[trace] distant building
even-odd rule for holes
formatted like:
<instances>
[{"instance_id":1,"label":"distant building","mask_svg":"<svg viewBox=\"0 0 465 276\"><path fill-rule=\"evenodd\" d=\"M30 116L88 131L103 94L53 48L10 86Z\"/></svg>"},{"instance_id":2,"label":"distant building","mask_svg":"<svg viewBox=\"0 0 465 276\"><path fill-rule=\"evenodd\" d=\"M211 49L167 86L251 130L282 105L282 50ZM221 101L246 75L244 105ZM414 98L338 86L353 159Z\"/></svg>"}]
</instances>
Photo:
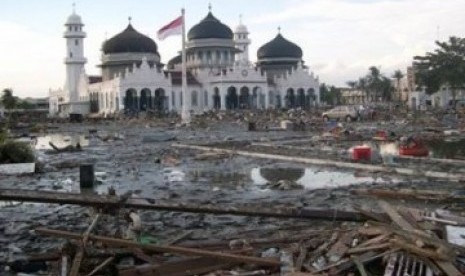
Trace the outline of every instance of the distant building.
<instances>
[{"instance_id":1,"label":"distant building","mask_svg":"<svg viewBox=\"0 0 465 276\"><path fill-rule=\"evenodd\" d=\"M438 108L445 109L453 107L455 104L453 100L453 95L452 91L449 86L443 85L436 93L429 95L425 92L425 89L421 87L416 83L415 78L415 70L414 66L407 67L407 79L408 99L409 107L415 110L422 110L434 108ZM456 101L461 105L465 105L465 89L456 89Z\"/></svg>"},{"instance_id":2,"label":"distant building","mask_svg":"<svg viewBox=\"0 0 465 276\"><path fill-rule=\"evenodd\" d=\"M50 114L64 116L73 113L87 114L96 113L106 115L128 110L146 111L147 110L180 112L186 102L193 112L208 110L260 109L284 107L290 108L299 107L308 109L320 103L319 80L302 61L303 53L300 47L286 39L279 31L274 39L258 48L256 66L249 61L249 46L251 42L247 27L241 22L234 32L214 16L210 10L206 17L188 31L186 44L187 60L188 99L182 99L181 82L181 55L172 58L166 65L162 64L157 44L150 38L140 33L129 23L126 29L103 43L101 61L101 76L88 76L85 71L86 60L83 49L85 34L81 18L74 11L65 24L66 30L64 34L67 43L66 70L66 79L64 88L50 91Z\"/></svg>"}]
</instances>

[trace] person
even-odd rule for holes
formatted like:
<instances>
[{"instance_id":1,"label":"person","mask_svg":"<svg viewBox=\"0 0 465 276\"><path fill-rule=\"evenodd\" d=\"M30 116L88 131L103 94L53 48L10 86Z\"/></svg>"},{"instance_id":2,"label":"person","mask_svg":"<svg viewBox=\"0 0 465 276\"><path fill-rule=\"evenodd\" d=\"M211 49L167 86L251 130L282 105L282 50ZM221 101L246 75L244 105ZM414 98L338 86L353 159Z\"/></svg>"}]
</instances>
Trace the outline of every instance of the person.
<instances>
[{"instance_id":1,"label":"person","mask_svg":"<svg viewBox=\"0 0 465 276\"><path fill-rule=\"evenodd\" d=\"M142 226L140 217L135 211L131 209L129 212L124 215L125 220L127 221L129 225L128 226L125 235L125 239L127 239L137 241L138 238L141 232Z\"/></svg>"}]
</instances>

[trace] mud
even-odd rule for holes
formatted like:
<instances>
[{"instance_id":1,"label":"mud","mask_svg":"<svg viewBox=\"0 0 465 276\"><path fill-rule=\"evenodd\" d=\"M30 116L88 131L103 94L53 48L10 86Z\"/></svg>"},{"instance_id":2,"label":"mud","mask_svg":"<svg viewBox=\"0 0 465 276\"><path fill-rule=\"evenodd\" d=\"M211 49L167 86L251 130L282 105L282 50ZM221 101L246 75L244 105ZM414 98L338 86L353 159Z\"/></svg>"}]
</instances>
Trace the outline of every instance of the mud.
<instances>
[{"instance_id":1,"label":"mud","mask_svg":"<svg viewBox=\"0 0 465 276\"><path fill-rule=\"evenodd\" d=\"M360 141L320 141L313 137L321 135L321 127L299 132L285 131L248 132L243 124L233 122L209 125L204 128L164 126L151 126L141 122L126 123L116 122L78 124L60 124L53 132L37 138L35 142L39 161L44 165L42 173L22 176L0 176L0 189L52 190L62 192L79 192L79 163L94 163L98 184L92 192L104 194L112 186L119 195L132 190L132 196L152 198L156 201L210 204L221 206L251 205L261 208L281 206L292 207L316 207L346 209L361 206L370 209L376 205L374 201L351 194L351 189L366 187L412 187L431 188L440 185L444 189L456 190L460 187L457 183L445 181L432 181L427 178L409 178L396 175L336 169L329 167L315 167L237 156L215 159L195 160L199 152L171 148L172 141L161 142L148 140L143 138L162 133L175 137L178 143L208 144L244 150L251 149L269 153L284 153L299 156L323 157L336 160L347 159L347 148L356 144ZM0 202L0 262L10 261L32 253L47 252L60 246L64 241L35 235L33 229L40 226L83 233L89 224L91 210L77 206L63 205ZM245 234L251 237L277 235L280 229L296 227L311 229L336 227L333 221L318 221L209 215L183 213L146 211L141 213L144 231L161 241L169 239L185 230L193 230L190 240L233 238ZM285 180L282 172L275 172L283 168L290 169L288 179L302 185L304 189L275 190L265 186L268 182ZM47 145L51 141L62 146L79 142L83 147L82 152L52 153ZM290 145L304 147L293 149L252 145L264 142L274 142L278 145ZM358 127L370 128L372 124L359 123ZM116 231L109 225L99 225L109 231ZM101 137L118 137L118 139L106 139ZM274 172L279 175L278 179L272 177Z\"/></svg>"}]
</instances>

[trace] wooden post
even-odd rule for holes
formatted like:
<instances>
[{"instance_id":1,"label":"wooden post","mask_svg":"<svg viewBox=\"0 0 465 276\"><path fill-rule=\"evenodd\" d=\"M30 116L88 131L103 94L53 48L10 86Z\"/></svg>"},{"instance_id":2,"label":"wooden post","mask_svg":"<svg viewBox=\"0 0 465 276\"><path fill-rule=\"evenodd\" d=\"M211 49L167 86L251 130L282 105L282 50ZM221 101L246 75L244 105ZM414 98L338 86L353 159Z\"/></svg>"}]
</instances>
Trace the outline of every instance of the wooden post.
<instances>
[{"instance_id":1,"label":"wooden post","mask_svg":"<svg viewBox=\"0 0 465 276\"><path fill-rule=\"evenodd\" d=\"M92 189L94 186L95 180L94 169L94 165L92 164L85 164L80 166L80 188L83 189Z\"/></svg>"}]
</instances>

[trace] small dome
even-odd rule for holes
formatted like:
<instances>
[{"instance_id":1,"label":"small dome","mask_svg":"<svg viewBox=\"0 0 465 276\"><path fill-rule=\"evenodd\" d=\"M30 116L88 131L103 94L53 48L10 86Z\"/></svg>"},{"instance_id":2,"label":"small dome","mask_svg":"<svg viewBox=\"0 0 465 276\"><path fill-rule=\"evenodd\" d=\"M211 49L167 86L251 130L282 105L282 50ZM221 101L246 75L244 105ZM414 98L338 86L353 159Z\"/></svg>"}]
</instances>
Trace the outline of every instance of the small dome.
<instances>
[{"instance_id":1,"label":"small dome","mask_svg":"<svg viewBox=\"0 0 465 276\"><path fill-rule=\"evenodd\" d=\"M207 16L201 21L196 25L193 26L189 31L187 36L188 40L203 39L213 38L222 39L232 39L233 35L232 30L226 25L222 23L209 12Z\"/></svg>"},{"instance_id":2,"label":"small dome","mask_svg":"<svg viewBox=\"0 0 465 276\"><path fill-rule=\"evenodd\" d=\"M73 12L74 13L70 15L67 20L65 24L66 25L83 25L82 21L80 16Z\"/></svg>"},{"instance_id":3,"label":"small dome","mask_svg":"<svg viewBox=\"0 0 465 276\"><path fill-rule=\"evenodd\" d=\"M181 54L179 54L168 61L167 66L168 69L174 69L176 65L181 64L182 62L182 58Z\"/></svg>"},{"instance_id":4,"label":"small dome","mask_svg":"<svg viewBox=\"0 0 465 276\"><path fill-rule=\"evenodd\" d=\"M301 48L297 45L291 42L286 39L279 33L274 39L260 47L257 52L257 57L260 61L260 59L284 58L301 59L303 55Z\"/></svg>"},{"instance_id":5,"label":"small dome","mask_svg":"<svg viewBox=\"0 0 465 276\"><path fill-rule=\"evenodd\" d=\"M102 49L105 54L118 53L149 53L158 54L157 50L157 46L155 42L150 38L138 32L129 24L127 28L122 32L118 34L106 41L103 45Z\"/></svg>"},{"instance_id":6,"label":"small dome","mask_svg":"<svg viewBox=\"0 0 465 276\"><path fill-rule=\"evenodd\" d=\"M247 33L248 35L248 30L246 26L242 24L240 24L236 27L235 32L236 33Z\"/></svg>"}]
</instances>

